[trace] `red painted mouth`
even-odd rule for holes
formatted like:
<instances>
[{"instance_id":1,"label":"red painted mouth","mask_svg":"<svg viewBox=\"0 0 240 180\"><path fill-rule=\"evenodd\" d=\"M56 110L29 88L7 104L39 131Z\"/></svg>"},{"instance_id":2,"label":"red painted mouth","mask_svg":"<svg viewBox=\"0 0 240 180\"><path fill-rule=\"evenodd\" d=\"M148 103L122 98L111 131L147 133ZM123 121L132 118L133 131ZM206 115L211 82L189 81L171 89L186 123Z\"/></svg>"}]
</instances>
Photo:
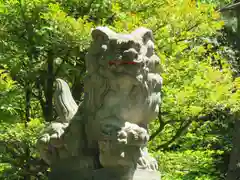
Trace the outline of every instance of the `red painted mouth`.
<instances>
[{"instance_id":1,"label":"red painted mouth","mask_svg":"<svg viewBox=\"0 0 240 180\"><path fill-rule=\"evenodd\" d=\"M113 65L113 64L117 65L126 64L138 64L136 62L122 61L109 61L109 65Z\"/></svg>"}]
</instances>

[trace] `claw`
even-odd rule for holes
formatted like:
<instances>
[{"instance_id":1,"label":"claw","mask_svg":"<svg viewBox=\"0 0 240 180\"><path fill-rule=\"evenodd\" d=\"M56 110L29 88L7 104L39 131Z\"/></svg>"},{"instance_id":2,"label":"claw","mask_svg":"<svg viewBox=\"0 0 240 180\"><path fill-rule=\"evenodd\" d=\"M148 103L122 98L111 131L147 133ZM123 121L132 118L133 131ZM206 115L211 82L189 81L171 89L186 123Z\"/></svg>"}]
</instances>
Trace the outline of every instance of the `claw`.
<instances>
[{"instance_id":1,"label":"claw","mask_svg":"<svg viewBox=\"0 0 240 180\"><path fill-rule=\"evenodd\" d=\"M159 170L158 169L158 165L156 160L147 154L139 158L138 163L140 167L140 168L147 169L155 171Z\"/></svg>"}]
</instances>

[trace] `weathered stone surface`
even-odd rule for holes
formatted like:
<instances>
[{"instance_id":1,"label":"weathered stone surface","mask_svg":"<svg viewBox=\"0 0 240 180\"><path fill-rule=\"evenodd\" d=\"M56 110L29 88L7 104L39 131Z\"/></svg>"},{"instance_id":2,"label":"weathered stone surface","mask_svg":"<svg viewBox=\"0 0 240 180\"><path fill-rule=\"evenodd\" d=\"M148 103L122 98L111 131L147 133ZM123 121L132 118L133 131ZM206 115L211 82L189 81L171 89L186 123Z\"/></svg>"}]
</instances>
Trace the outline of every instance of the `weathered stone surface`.
<instances>
[{"instance_id":1,"label":"weathered stone surface","mask_svg":"<svg viewBox=\"0 0 240 180\"><path fill-rule=\"evenodd\" d=\"M154 50L153 36L151 30L144 28L139 28L130 34L120 34L113 31L106 27L98 27L92 31L93 41L86 56L86 63L87 75L84 82L84 102L78 106L73 99L68 86L65 81L57 78L57 87L55 95L55 101L59 117L47 127L39 139L38 146L42 157L51 167L53 171L50 175L50 179L55 180L65 177L69 180L82 179L96 179L105 176L104 180L113 179L112 175L116 176L116 180L137 180L143 178L148 175L147 179L151 178L160 179L158 175L158 168L156 160L150 156L147 150L147 142L149 138L147 127L148 123L157 116L161 99L160 94L162 79L155 68L161 63ZM150 176L149 172L155 175Z\"/></svg>"},{"instance_id":2,"label":"weathered stone surface","mask_svg":"<svg viewBox=\"0 0 240 180\"><path fill-rule=\"evenodd\" d=\"M65 170L57 170L53 173L50 175L49 180L57 180L55 179L61 180L65 180L69 179L74 180L130 180L128 179L135 180L161 180L160 173L156 171L143 170L139 169L134 172L129 172L129 170L128 169L118 168L114 169L108 168L101 168L103 169L91 170L88 169L84 170L74 170L69 173L69 171L65 172Z\"/></svg>"}]
</instances>

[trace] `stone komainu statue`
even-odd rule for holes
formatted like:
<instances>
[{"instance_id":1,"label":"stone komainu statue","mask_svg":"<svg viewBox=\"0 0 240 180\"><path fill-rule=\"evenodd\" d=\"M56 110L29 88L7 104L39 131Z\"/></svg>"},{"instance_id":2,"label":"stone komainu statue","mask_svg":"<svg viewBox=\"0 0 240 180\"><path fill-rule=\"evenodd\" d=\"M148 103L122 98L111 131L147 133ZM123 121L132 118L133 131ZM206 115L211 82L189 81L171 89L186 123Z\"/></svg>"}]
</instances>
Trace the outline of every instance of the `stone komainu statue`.
<instances>
[{"instance_id":1,"label":"stone komainu statue","mask_svg":"<svg viewBox=\"0 0 240 180\"><path fill-rule=\"evenodd\" d=\"M111 180L116 179L123 180L141 179L141 175L137 178L136 171L141 170L154 172L158 170L157 161L149 155L146 147L149 136L147 130L147 124L157 116L161 99L160 94L162 79L155 68L160 64L159 58L154 51L153 35L151 30L144 28L139 28L130 34L124 34L116 33L106 27L98 27L91 32L93 41L86 56L86 63L87 75L84 81L84 101L78 106L74 101L67 83L61 79L57 79L57 86L55 94L55 101L56 107L59 117L47 127L39 139L37 144L42 158L52 167L52 179L60 180L65 174L68 180L83 179L100 179L107 180L107 178L102 178L95 172L105 171L105 174L115 174L115 177L107 177ZM151 180L150 176L143 178Z\"/></svg>"}]
</instances>

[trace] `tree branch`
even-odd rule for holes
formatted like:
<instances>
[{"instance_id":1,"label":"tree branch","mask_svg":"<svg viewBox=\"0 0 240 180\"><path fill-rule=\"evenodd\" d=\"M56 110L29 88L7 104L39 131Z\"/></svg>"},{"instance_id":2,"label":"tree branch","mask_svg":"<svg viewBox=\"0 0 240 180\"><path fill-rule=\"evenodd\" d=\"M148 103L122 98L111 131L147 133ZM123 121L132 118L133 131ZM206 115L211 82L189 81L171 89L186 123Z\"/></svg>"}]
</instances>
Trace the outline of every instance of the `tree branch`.
<instances>
[{"instance_id":1,"label":"tree branch","mask_svg":"<svg viewBox=\"0 0 240 180\"><path fill-rule=\"evenodd\" d=\"M182 135L184 134L189 126L192 122L192 120L188 120L187 123L177 130L176 134L167 142L158 146L156 146L158 147L154 150L165 149L172 143L176 140Z\"/></svg>"},{"instance_id":2,"label":"tree branch","mask_svg":"<svg viewBox=\"0 0 240 180\"><path fill-rule=\"evenodd\" d=\"M152 141L164 128L166 124L163 120L162 117L161 111L161 107L159 107L158 119L160 124L159 128L153 133L152 134L150 137L149 141Z\"/></svg>"},{"instance_id":3,"label":"tree branch","mask_svg":"<svg viewBox=\"0 0 240 180\"><path fill-rule=\"evenodd\" d=\"M215 115L216 111L214 111L214 112L207 115L198 117L194 117L188 120L187 121L182 127L178 129L176 133L169 141L158 146L157 146L155 150L164 149L165 149L172 143L176 140L182 135L185 133L186 133L187 129L191 123L195 120L193 119L197 119L194 121L204 121L211 120L215 118Z\"/></svg>"},{"instance_id":4,"label":"tree branch","mask_svg":"<svg viewBox=\"0 0 240 180\"><path fill-rule=\"evenodd\" d=\"M230 4L229 4L222 8L216 11L221 12L232 10L237 10L235 9L240 8L240 2L236 2L238 3Z\"/></svg>"}]
</instances>

